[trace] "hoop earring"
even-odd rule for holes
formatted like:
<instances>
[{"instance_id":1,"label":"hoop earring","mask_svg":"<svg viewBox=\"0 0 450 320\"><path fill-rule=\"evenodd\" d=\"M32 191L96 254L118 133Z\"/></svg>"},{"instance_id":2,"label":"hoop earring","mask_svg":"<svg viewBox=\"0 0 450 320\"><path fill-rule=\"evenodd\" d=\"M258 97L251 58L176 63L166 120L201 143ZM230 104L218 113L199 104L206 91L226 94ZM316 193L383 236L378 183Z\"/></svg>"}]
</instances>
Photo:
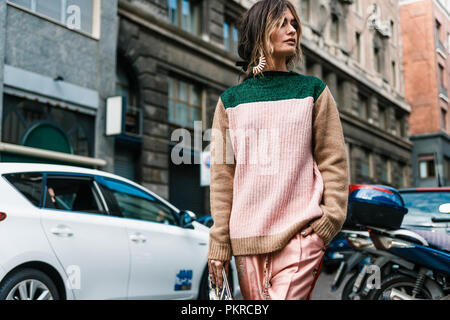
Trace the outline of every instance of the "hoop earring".
<instances>
[{"instance_id":1,"label":"hoop earring","mask_svg":"<svg viewBox=\"0 0 450 320\"><path fill-rule=\"evenodd\" d=\"M266 64L266 59L263 53L262 55L261 53L260 57L259 62L257 66L253 67L253 74L255 74L261 72L264 68Z\"/></svg>"}]
</instances>

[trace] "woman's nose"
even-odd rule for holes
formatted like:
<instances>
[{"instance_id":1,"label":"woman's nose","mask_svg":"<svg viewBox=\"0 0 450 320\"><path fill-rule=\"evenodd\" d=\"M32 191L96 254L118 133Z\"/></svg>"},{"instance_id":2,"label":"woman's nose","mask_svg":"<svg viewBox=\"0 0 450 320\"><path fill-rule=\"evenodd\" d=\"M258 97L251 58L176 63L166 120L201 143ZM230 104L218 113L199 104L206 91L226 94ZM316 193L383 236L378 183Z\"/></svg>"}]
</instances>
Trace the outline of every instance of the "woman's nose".
<instances>
[{"instance_id":1,"label":"woman's nose","mask_svg":"<svg viewBox=\"0 0 450 320\"><path fill-rule=\"evenodd\" d=\"M294 28L291 24L288 31L288 34L292 34L296 33L296 31L295 26Z\"/></svg>"}]
</instances>

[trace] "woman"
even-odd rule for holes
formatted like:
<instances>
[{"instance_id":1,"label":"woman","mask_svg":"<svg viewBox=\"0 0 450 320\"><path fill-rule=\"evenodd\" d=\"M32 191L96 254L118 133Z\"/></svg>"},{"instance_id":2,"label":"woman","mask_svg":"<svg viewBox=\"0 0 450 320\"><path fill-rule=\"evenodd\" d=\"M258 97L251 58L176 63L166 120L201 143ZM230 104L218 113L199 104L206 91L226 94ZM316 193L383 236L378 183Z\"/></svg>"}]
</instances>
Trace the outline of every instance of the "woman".
<instances>
[{"instance_id":1,"label":"woman","mask_svg":"<svg viewBox=\"0 0 450 320\"><path fill-rule=\"evenodd\" d=\"M222 266L228 273L230 259L235 256L241 291L244 299L309 299L320 269L326 247L341 228L346 216L348 191L348 171L343 133L336 104L327 85L317 77L302 75L288 69L301 57L300 41L302 33L299 19L294 6L288 0L264 0L256 3L243 15L240 26L239 55L244 61L244 72L248 66L253 68L243 82L226 90L220 97L216 107L212 126L211 147L211 179L210 192L211 212L214 222L210 232L208 259L209 271L216 285L222 286Z\"/></svg>"}]
</instances>

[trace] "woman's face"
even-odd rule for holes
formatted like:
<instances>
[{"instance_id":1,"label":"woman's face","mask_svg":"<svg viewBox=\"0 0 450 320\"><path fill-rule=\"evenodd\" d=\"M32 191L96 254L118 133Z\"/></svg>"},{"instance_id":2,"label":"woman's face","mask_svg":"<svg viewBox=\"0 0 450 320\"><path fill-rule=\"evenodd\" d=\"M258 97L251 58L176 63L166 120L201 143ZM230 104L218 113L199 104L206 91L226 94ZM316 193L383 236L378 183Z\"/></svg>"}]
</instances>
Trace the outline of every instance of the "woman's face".
<instances>
[{"instance_id":1,"label":"woman's face","mask_svg":"<svg viewBox=\"0 0 450 320\"><path fill-rule=\"evenodd\" d=\"M284 19L282 24L280 28L275 30L270 37L272 44L274 48L273 57L285 57L290 56L295 54L298 38L298 23L292 14L289 8L284 12Z\"/></svg>"}]
</instances>

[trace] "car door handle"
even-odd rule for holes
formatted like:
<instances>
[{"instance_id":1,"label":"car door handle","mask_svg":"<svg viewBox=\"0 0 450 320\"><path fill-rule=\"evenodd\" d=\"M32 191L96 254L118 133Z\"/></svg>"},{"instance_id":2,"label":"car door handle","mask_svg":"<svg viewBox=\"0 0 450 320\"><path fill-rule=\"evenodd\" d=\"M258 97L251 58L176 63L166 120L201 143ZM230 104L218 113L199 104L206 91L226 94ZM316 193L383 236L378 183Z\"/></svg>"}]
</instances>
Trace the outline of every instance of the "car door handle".
<instances>
[{"instance_id":1,"label":"car door handle","mask_svg":"<svg viewBox=\"0 0 450 320\"><path fill-rule=\"evenodd\" d=\"M73 233L71 229L65 226L58 226L56 227L51 229L51 233L57 236L62 237L72 237L73 235Z\"/></svg>"},{"instance_id":2,"label":"car door handle","mask_svg":"<svg viewBox=\"0 0 450 320\"><path fill-rule=\"evenodd\" d=\"M130 240L136 243L145 243L147 240L147 238L141 234L139 233L135 233L137 234L131 234L130 236Z\"/></svg>"}]
</instances>

